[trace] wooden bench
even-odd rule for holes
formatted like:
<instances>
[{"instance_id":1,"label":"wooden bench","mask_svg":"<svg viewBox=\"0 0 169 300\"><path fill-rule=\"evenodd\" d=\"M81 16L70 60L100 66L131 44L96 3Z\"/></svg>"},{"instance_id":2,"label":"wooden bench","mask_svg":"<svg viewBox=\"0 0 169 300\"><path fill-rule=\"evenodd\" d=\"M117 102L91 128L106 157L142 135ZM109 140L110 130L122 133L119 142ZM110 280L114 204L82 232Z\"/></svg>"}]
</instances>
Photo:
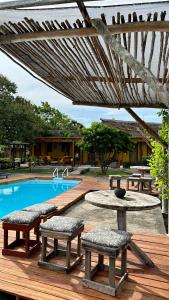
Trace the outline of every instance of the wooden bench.
<instances>
[{"instance_id":1,"label":"wooden bench","mask_svg":"<svg viewBox=\"0 0 169 300\"><path fill-rule=\"evenodd\" d=\"M72 218L59 216L54 216L49 220L41 225L40 228L42 239L42 249L41 260L39 260L38 265L44 268L55 271L64 271L67 273L76 265L82 260L81 247L81 234L84 229L84 225L83 225L82 221L76 218ZM54 263L49 262L50 259L60 254L62 255L66 255L66 260L65 265L61 265ZM47 238L53 239L53 250L47 254ZM77 237L78 240L77 245L77 252L71 251L71 241ZM58 240L66 241L66 249L58 249ZM74 259L71 264L71 255Z\"/></svg>"},{"instance_id":2,"label":"wooden bench","mask_svg":"<svg viewBox=\"0 0 169 300\"><path fill-rule=\"evenodd\" d=\"M21 257L29 257L36 249L40 248L39 233L40 218L38 213L34 212L20 211L15 211L10 214L2 218L3 223L2 227L4 231L4 246L2 250L2 254L5 255L9 255ZM15 240L11 243L9 245L8 240L8 233L9 229L16 232L16 236ZM30 232L33 228L36 239L31 241L30 236ZM23 232L23 238L20 238L20 232ZM22 247L24 249L20 249ZM19 250L17 248L19 247Z\"/></svg>"},{"instance_id":3,"label":"wooden bench","mask_svg":"<svg viewBox=\"0 0 169 300\"><path fill-rule=\"evenodd\" d=\"M85 278L83 279L83 283L85 286L110 295L115 296L118 292L124 283L128 275L126 268L127 248L129 244L130 240L130 234L124 231L112 230L96 230L86 234L82 236L82 246L85 250ZM108 271L109 281L108 285L98 282L94 281L93 278L97 271ZM98 262L95 267L91 268L91 254L95 252L98 256ZM116 259L121 252L121 265L120 269L116 269L115 265ZM109 256L109 266L104 264L104 256ZM120 280L116 286L115 279L115 275L120 276Z\"/></svg>"}]
</instances>

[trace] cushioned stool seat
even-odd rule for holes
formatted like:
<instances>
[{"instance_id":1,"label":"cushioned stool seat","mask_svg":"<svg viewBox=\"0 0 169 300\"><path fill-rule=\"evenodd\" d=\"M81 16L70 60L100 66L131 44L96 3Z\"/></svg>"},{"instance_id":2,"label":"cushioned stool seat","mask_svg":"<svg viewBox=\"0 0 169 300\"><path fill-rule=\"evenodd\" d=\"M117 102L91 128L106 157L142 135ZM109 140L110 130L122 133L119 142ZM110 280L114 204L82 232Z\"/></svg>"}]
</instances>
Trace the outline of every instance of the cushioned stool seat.
<instances>
[{"instance_id":1,"label":"cushioned stool seat","mask_svg":"<svg viewBox=\"0 0 169 300\"><path fill-rule=\"evenodd\" d=\"M23 257L29 257L35 249L40 248L39 234L40 214L36 212L19 211L15 211L2 218L3 223L2 227L4 230L4 247L2 251L3 256L4 255L13 255ZM8 244L8 230L16 231L16 239L10 244ZM36 237L36 240L30 240L30 232L33 228L34 229L34 233ZM16 250L16 247L22 247L20 246L24 246L24 251ZM20 236L20 232L23 232L23 237L21 240Z\"/></svg>"},{"instance_id":2,"label":"cushioned stool seat","mask_svg":"<svg viewBox=\"0 0 169 300\"><path fill-rule=\"evenodd\" d=\"M47 219L48 219L57 214L58 210L57 212L57 207L55 205L46 203L41 203L43 204L37 204L30 206L27 207L22 210L27 211L37 212L40 213L41 221L42 219L44 223Z\"/></svg>"},{"instance_id":3,"label":"cushioned stool seat","mask_svg":"<svg viewBox=\"0 0 169 300\"><path fill-rule=\"evenodd\" d=\"M79 263L82 258L81 251L81 243L80 236L81 238L81 233L84 229L84 226L81 220L77 218L64 217L60 216L54 216L49 220L45 223L41 224L40 229L42 237L42 254L41 259L38 263L38 265L44 267L48 269L57 270L62 270L68 272L78 263ZM66 255L66 262L65 266L63 266L49 262L49 259L55 256L60 255L58 254L62 254ZM53 238L54 243L53 250L47 255L47 238ZM77 249L76 253L71 250L71 241L76 237L78 238ZM67 244L66 249L58 249L58 240L65 240ZM71 256L75 256L75 260L71 263Z\"/></svg>"},{"instance_id":4,"label":"cushioned stool seat","mask_svg":"<svg viewBox=\"0 0 169 300\"><path fill-rule=\"evenodd\" d=\"M82 246L85 250L85 277L83 280L83 284L86 286L110 295L115 296L125 281L127 277L126 264L127 251L127 247L130 241L131 235L127 232L116 230L103 230L99 229L88 233L82 236ZM100 270L109 271L109 285L107 285L93 281L93 276ZM97 265L93 268L91 268L91 253L93 252L98 254L98 261ZM121 266L120 270L115 268L115 263L116 259L121 251ZM109 266L104 265L104 255L109 256ZM119 282L116 286L115 281L115 274L121 277Z\"/></svg>"}]
</instances>

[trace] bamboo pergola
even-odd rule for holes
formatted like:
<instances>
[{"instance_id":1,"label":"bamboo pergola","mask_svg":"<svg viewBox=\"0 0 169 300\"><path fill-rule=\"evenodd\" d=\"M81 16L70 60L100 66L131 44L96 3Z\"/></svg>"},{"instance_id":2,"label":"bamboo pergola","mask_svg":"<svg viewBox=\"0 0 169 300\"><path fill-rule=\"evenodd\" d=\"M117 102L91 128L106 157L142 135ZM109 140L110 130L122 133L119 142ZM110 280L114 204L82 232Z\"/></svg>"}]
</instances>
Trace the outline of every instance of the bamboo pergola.
<instances>
[{"instance_id":1,"label":"bamboo pergola","mask_svg":"<svg viewBox=\"0 0 169 300\"><path fill-rule=\"evenodd\" d=\"M70 99L75 105L86 105L115 108L125 108L151 135L162 143L157 133L153 132L135 113L131 108L135 107L168 108L169 99L168 95L169 77L168 73L169 59L169 18L166 13L169 8L169 1L163 4L156 4L146 5L130 5L123 7L113 7L94 8L90 7L86 9L82 1L77 1L79 8L61 9L27 10L15 9L21 7L26 7L35 5L74 2L70 0L30 0L19 0L21 1L5 2L0 5L0 50L6 54L33 75L58 92ZM142 67L142 74L133 70L133 64L128 64L110 44L111 37L121 45L133 58L138 65ZM108 35L110 40L101 38L96 22L92 21L93 16L99 18ZM164 89L166 97L164 100L158 89ZM147 80L148 76L153 76L154 86ZM119 10L125 12L120 14Z\"/></svg>"}]
</instances>

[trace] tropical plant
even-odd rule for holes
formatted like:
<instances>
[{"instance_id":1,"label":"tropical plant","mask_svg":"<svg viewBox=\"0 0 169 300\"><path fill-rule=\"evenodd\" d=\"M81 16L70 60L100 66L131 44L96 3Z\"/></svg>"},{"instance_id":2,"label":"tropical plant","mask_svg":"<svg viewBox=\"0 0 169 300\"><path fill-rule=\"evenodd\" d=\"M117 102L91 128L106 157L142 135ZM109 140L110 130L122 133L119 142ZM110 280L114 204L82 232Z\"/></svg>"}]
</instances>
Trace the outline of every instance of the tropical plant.
<instances>
[{"instance_id":1,"label":"tropical plant","mask_svg":"<svg viewBox=\"0 0 169 300\"><path fill-rule=\"evenodd\" d=\"M155 141L152 141L152 154L150 157L149 161L149 165L151 168L151 174L156 177L156 183L158 188L161 192L161 193L163 200L163 212L167 212L168 203L169 195L169 154L168 149L164 148L162 145ZM169 116L167 111L166 110L162 110L160 114L161 115L163 116L163 120L162 127L159 134L160 134L161 139L166 142L169 142Z\"/></svg>"},{"instance_id":2,"label":"tropical plant","mask_svg":"<svg viewBox=\"0 0 169 300\"><path fill-rule=\"evenodd\" d=\"M80 148L87 151L91 153L94 153L98 155L98 159L101 167L102 174L106 174L109 165L113 160L117 159L117 157L118 153L132 151L134 147L134 145L129 134L115 128L112 128L102 123L97 122L93 122L90 128L86 128L82 129L81 136L81 140L79 143Z\"/></svg>"}]
</instances>

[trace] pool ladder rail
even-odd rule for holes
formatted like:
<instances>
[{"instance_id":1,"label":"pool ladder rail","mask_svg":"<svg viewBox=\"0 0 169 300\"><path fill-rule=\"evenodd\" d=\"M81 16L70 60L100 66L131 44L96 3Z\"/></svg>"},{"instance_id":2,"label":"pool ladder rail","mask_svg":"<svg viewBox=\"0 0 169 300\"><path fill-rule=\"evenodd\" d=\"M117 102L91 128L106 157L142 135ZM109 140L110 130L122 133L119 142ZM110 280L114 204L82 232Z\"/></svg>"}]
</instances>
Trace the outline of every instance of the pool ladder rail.
<instances>
[{"instance_id":1,"label":"pool ladder rail","mask_svg":"<svg viewBox=\"0 0 169 300\"><path fill-rule=\"evenodd\" d=\"M55 169L53 172L52 177L55 178L59 178L59 170L60 169L56 168ZM63 172L62 173L62 178L67 177L69 174L68 168L65 168ZM66 172L66 176L64 176L65 174Z\"/></svg>"}]
</instances>

